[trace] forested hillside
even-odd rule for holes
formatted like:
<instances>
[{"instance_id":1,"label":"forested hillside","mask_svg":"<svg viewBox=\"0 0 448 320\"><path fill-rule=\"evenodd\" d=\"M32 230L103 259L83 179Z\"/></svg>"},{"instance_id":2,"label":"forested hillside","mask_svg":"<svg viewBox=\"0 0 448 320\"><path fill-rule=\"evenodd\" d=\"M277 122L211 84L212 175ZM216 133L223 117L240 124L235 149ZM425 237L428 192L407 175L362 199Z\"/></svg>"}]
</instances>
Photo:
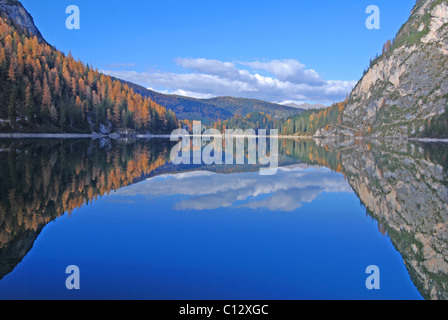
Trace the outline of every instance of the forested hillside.
<instances>
[{"instance_id":1,"label":"forested hillside","mask_svg":"<svg viewBox=\"0 0 448 320\"><path fill-rule=\"evenodd\" d=\"M217 107L222 108L230 112L235 115L244 116L252 112L262 112L271 116L278 119L299 114L304 110L300 108L277 104L255 99L251 99L231 97L227 96L228 97L219 97L208 99L200 100L202 101L211 104L215 105Z\"/></svg>"},{"instance_id":2,"label":"forested hillside","mask_svg":"<svg viewBox=\"0 0 448 320\"><path fill-rule=\"evenodd\" d=\"M125 131L160 133L168 133L178 127L178 122L174 113L159 105L147 97L143 97L128 86L101 73L80 61L75 60L70 54L66 55L39 39L28 30L18 25L4 14L0 19L0 132L63 132L86 133L96 132L107 133Z\"/></svg>"},{"instance_id":3,"label":"forested hillside","mask_svg":"<svg viewBox=\"0 0 448 320\"><path fill-rule=\"evenodd\" d=\"M120 80L123 84L127 85L137 93L152 100L161 105L174 112L179 119L188 120L193 121L191 120L201 121L205 124L209 124L219 119L223 120L233 118L233 113L223 108L218 107L205 101L201 101L197 99L181 96L164 94L151 90L145 88L139 85L121 80Z\"/></svg>"},{"instance_id":4,"label":"forested hillside","mask_svg":"<svg viewBox=\"0 0 448 320\"><path fill-rule=\"evenodd\" d=\"M297 115L291 116L285 119L277 119L263 112L252 112L244 117L237 115L231 119L223 121L219 120L211 126L223 132L226 129L268 129L278 129L280 135L286 135L309 136L318 135L322 130L326 130L330 126L335 127L342 126L342 113L348 101L347 100L335 104L325 109L311 110L307 110Z\"/></svg>"}]
</instances>

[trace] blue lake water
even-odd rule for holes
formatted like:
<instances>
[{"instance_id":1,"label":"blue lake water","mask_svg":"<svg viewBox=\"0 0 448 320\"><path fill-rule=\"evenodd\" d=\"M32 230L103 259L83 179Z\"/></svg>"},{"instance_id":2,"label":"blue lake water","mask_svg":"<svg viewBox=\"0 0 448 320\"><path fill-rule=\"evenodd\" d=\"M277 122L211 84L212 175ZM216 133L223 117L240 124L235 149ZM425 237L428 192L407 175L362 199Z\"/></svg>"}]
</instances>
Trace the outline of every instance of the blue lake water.
<instances>
[{"instance_id":1,"label":"blue lake water","mask_svg":"<svg viewBox=\"0 0 448 320\"><path fill-rule=\"evenodd\" d=\"M31 166L60 191L61 200L40 188L33 193L33 197L54 199L33 213L51 217L43 222L32 215L29 226L24 226L25 217L17 218L18 223L7 222L8 215L14 215L13 210L2 215L12 240L5 235L2 249L3 269L8 271L0 281L0 299L287 299L423 299L422 293L411 276L415 271L409 268L412 258L407 261L399 250L401 238L395 238L393 222L390 226L360 200L360 187L355 191L352 186L358 183L348 172L313 163L308 154L305 162L301 156L285 158L277 174L272 176L260 176L257 170L233 169L233 173L216 167L202 167L183 171L159 159L147 160L155 166L140 173L129 161L137 158L141 168L142 156L150 151L143 149L144 143L125 147L112 145L106 153L121 149L115 154L128 167L123 167L113 155L104 163L83 144L67 146L67 151L78 147L87 153L63 169L56 160L47 173L44 168L52 161L40 161ZM65 268L74 264L80 268L80 290L67 290ZM366 267L376 265L380 270L380 290L367 290L366 285ZM96 165L110 177L129 175L126 179L101 190ZM69 203L72 195L80 192L75 208L53 212L47 207ZM69 159L61 149L66 145L51 147L57 159ZM4 180L3 187L9 190L10 203L2 207L12 209L10 178ZM87 191L83 202L84 191L94 181L99 195L95 201L93 191ZM129 153L133 156L123 160L123 154ZM23 150L33 146L13 146ZM293 145L296 155L301 147Z\"/></svg>"}]
</instances>

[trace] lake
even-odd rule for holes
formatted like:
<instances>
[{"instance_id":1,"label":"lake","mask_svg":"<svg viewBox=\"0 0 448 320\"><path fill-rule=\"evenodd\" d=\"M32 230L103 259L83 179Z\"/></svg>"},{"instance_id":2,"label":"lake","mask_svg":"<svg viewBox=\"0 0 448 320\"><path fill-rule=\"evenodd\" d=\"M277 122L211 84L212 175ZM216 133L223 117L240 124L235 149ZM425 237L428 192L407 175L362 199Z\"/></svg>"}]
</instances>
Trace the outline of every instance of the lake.
<instances>
[{"instance_id":1,"label":"lake","mask_svg":"<svg viewBox=\"0 0 448 320\"><path fill-rule=\"evenodd\" d=\"M46 139L2 139L0 145L0 299L224 299L277 300L328 299L448 299L448 144L389 141L334 141L285 139L279 141L279 169L275 175L261 176L258 165L176 165L170 162L170 151L174 144L167 139L134 140ZM80 271L80 290L66 289L66 267L76 265ZM366 283L368 266L377 266L380 272L380 290L368 290Z\"/></svg>"}]
</instances>

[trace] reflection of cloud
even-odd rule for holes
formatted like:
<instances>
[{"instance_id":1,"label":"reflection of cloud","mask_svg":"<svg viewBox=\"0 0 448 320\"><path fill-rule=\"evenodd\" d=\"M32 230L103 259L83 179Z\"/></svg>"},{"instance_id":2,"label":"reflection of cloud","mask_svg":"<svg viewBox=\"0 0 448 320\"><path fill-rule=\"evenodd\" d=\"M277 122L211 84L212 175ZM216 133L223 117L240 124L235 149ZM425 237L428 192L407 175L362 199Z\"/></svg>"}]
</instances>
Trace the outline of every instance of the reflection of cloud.
<instances>
[{"instance_id":1,"label":"reflection of cloud","mask_svg":"<svg viewBox=\"0 0 448 320\"><path fill-rule=\"evenodd\" d=\"M263 208L274 211L292 211L301 207L303 203L312 202L321 192L351 192L351 188L341 175L332 172L326 168L314 169L305 169L298 167L280 168L277 174L273 176L260 176L257 172L232 174L225 175L208 172L195 172L161 176L149 179L141 183L118 190L114 195L127 197L139 195L154 196L168 196L181 195L188 197L178 202L173 206L177 210L210 210L220 208L234 208L243 207L255 209Z\"/></svg>"},{"instance_id":2,"label":"reflection of cloud","mask_svg":"<svg viewBox=\"0 0 448 320\"><path fill-rule=\"evenodd\" d=\"M247 207L253 209L265 209L273 211L293 211L301 207L303 203L309 203L313 201L319 194L325 190L320 187L310 187L308 188L297 188L288 190L284 190L274 193L273 195L266 199L258 201L253 201L243 205L240 207Z\"/></svg>"},{"instance_id":3,"label":"reflection of cloud","mask_svg":"<svg viewBox=\"0 0 448 320\"><path fill-rule=\"evenodd\" d=\"M161 92L182 95L199 98L208 98L218 96L231 96L260 99L272 102L295 101L317 101L323 103L330 103L343 99L352 89L357 81L325 80L313 69L307 69L305 65L296 60L291 59L279 60L244 62L228 62L210 59L203 59L179 58L175 62L187 71L182 73L162 72L140 72L129 70L103 70L104 73L148 87L155 88Z\"/></svg>"}]
</instances>

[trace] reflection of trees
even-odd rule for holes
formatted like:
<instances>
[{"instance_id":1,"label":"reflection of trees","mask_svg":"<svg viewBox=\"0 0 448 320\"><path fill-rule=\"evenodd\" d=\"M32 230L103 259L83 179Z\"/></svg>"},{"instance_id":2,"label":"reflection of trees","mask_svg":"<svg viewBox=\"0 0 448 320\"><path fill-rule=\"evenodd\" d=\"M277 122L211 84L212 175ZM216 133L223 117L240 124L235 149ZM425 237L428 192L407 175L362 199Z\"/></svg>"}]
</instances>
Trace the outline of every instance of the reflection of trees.
<instances>
[{"instance_id":1,"label":"reflection of trees","mask_svg":"<svg viewBox=\"0 0 448 320\"><path fill-rule=\"evenodd\" d=\"M0 146L0 168L0 239L0 278L9 273L30 249L35 239L45 225L57 217L70 212L116 189L131 184L148 175L155 169L163 165L169 155L168 142L160 141L121 143L113 143L108 140L82 141L25 141L13 141Z\"/></svg>"},{"instance_id":2,"label":"reflection of trees","mask_svg":"<svg viewBox=\"0 0 448 320\"><path fill-rule=\"evenodd\" d=\"M336 152L334 147L330 152L328 145L322 145L311 139L302 140L296 139L283 139L279 141L280 154L286 155L290 158L298 160L303 163L328 167L332 170L341 173L342 171L340 156L341 157L340 152Z\"/></svg>"}]
</instances>

